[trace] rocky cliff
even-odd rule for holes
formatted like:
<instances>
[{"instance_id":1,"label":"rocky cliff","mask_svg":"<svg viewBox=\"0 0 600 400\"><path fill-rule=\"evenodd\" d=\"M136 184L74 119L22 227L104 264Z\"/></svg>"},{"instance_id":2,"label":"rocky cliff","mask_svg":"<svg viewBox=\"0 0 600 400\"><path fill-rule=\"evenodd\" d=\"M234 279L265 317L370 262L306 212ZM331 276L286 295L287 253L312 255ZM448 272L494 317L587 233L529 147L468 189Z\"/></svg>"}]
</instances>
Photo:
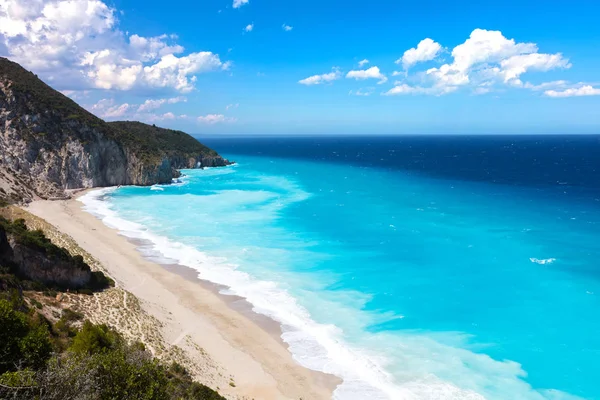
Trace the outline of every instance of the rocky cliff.
<instances>
[{"instance_id":1,"label":"rocky cliff","mask_svg":"<svg viewBox=\"0 0 600 400\"><path fill-rule=\"evenodd\" d=\"M76 289L90 287L94 282L94 277L90 268L81 257L73 257L65 250L52 244L40 231L29 231L22 220L12 222L0 217L0 265L9 268L16 275L24 279L41 283L47 286Z\"/></svg>"},{"instance_id":2,"label":"rocky cliff","mask_svg":"<svg viewBox=\"0 0 600 400\"><path fill-rule=\"evenodd\" d=\"M82 108L69 98L49 87L33 74L15 63L0 57L0 197L6 197L6 192L12 191L26 199L36 196L47 198L64 196L64 189L122 185L150 185L158 183L169 183L171 179L178 176L178 169L205 166L220 166L230 164L215 152L200 144L197 140L182 132L159 128L137 122L107 123Z\"/></svg>"}]
</instances>

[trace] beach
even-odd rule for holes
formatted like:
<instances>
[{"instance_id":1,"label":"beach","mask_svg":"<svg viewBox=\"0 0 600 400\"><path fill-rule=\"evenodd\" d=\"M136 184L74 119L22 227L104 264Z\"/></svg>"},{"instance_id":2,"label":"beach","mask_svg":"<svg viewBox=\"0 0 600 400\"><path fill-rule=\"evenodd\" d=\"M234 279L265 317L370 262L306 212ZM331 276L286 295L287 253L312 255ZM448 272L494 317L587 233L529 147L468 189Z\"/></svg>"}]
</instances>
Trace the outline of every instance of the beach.
<instances>
[{"instance_id":1,"label":"beach","mask_svg":"<svg viewBox=\"0 0 600 400\"><path fill-rule=\"evenodd\" d=\"M31 203L24 209L51 224L59 231L73 238L78 246L94 258L115 281L120 294L112 296L119 300L103 304L99 299L87 301L87 313L102 312L116 327L158 338L158 347L176 347L185 353L184 357L194 365L197 378L230 399L331 399L333 391L340 381L337 377L312 371L301 366L296 362L280 338L280 328L275 322L251 312L248 304L238 297L221 295L214 285L196 279L191 271L184 267L159 265L144 258L136 249L137 245L82 209L83 204L75 199L54 201L40 200ZM136 297L140 309L138 313L146 314L134 324L127 318L114 318L132 301L127 295ZM116 309L106 311L107 305ZM97 317L98 322L103 322L103 318ZM139 327L147 324L145 330Z\"/></svg>"}]
</instances>

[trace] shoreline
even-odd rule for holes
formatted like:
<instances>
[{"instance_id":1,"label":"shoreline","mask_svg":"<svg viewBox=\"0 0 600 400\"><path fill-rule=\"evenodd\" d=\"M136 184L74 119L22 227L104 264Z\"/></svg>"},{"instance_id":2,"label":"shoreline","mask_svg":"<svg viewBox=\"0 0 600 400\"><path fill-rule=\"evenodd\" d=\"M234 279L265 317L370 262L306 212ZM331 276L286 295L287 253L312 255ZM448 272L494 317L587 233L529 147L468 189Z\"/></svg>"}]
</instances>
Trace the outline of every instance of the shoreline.
<instances>
[{"instance_id":1,"label":"shoreline","mask_svg":"<svg viewBox=\"0 0 600 400\"><path fill-rule=\"evenodd\" d=\"M199 279L195 270L178 264L161 264L144 257L138 248L144 245L142 241L129 239L106 225L98 218L83 210L83 204L75 198L67 200L40 200L32 202L24 209L54 225L59 231L72 237L79 246L100 262L119 287L139 298L145 312L160 322L162 336L169 345L181 345L190 341L186 354L196 362L200 362L205 354L194 354L193 348L198 348L207 355L232 379L227 387L214 388L227 397L243 399L331 399L334 390L341 382L340 378L303 367L294 360L286 344L281 338L281 327L279 323L265 316L254 312L250 303L238 296L220 294L221 286ZM88 190L76 193L76 197L86 194Z\"/></svg>"}]
</instances>

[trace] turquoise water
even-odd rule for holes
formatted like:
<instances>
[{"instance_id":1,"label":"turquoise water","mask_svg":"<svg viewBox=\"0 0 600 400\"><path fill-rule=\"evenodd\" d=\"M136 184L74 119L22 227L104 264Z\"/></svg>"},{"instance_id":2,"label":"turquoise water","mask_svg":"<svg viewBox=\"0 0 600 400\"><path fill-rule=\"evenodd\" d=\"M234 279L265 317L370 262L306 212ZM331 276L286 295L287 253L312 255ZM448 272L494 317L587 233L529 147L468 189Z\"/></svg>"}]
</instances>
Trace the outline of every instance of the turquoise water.
<instances>
[{"instance_id":1,"label":"turquoise water","mask_svg":"<svg viewBox=\"0 0 600 400\"><path fill-rule=\"evenodd\" d=\"M282 322L284 338L295 358L304 366L338 375L345 381L334 393L337 399L600 399L598 359L600 355L599 210L594 200L584 196L562 198L556 189L435 177L398 170L368 168L353 164L237 154L232 156L239 164L228 168L186 171L181 183L168 186L134 187L96 191L81 198L88 210L128 236L146 239L153 244L140 249L148 256L162 262L176 262L199 270L199 277L229 286L228 292L246 297L258 311Z\"/></svg>"}]
</instances>

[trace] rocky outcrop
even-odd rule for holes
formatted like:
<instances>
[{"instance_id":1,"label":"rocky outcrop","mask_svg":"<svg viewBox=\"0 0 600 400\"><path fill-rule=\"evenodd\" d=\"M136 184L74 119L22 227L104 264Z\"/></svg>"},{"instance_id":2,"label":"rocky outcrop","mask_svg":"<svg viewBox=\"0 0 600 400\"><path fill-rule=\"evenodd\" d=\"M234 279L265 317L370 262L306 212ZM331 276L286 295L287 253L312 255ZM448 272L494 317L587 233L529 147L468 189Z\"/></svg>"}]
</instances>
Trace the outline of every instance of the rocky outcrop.
<instances>
[{"instance_id":1,"label":"rocky outcrop","mask_svg":"<svg viewBox=\"0 0 600 400\"><path fill-rule=\"evenodd\" d=\"M56 252L49 251L45 248L27 242L18 235L7 233L4 227L0 225L0 263L4 266L10 266L14 274L25 279L41 283L48 286L55 287L78 289L88 287L92 280L92 273L88 265L80 257L71 257L60 251ZM46 245L55 249L52 244Z\"/></svg>"},{"instance_id":2,"label":"rocky outcrop","mask_svg":"<svg viewBox=\"0 0 600 400\"><path fill-rule=\"evenodd\" d=\"M68 189L123 185L150 185L158 183L168 183L178 175L177 169L205 166L223 166L230 163L183 132L164 129L139 123L123 123L116 125L104 122L79 106L72 100L48 86L31 73L5 58L0 58L0 171L5 175L9 175L24 186L22 192L33 193L44 198L64 196L64 190ZM19 191L18 184L12 190Z\"/></svg>"},{"instance_id":3,"label":"rocky outcrop","mask_svg":"<svg viewBox=\"0 0 600 400\"><path fill-rule=\"evenodd\" d=\"M33 281L40 282L46 285L77 289L88 286L92 277L90 268L84 263L78 263L72 260L65 260L55 257L50 257L46 254L36 249L18 243L13 240L9 240L12 250L13 255L12 259L17 268L17 275Z\"/></svg>"}]
</instances>

